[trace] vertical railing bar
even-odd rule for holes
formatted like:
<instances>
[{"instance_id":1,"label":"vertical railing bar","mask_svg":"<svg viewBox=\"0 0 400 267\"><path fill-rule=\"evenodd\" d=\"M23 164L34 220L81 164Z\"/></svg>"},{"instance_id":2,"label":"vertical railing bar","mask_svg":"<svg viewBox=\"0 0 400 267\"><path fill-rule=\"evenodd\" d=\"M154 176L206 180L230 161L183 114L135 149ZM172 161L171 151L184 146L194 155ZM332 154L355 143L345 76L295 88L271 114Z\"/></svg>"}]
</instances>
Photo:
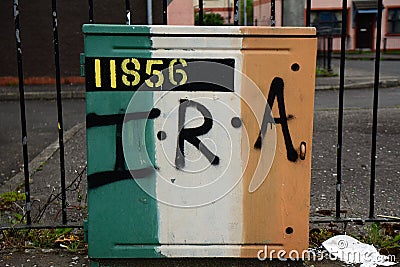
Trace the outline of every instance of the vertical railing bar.
<instances>
[{"instance_id":1,"label":"vertical railing bar","mask_svg":"<svg viewBox=\"0 0 400 267\"><path fill-rule=\"evenodd\" d=\"M373 107L373 113L372 136L371 161L371 170L370 193L370 203L369 218L374 218L375 202L376 163L376 153L377 131L377 125L378 105L380 70L380 59L381 41L382 19L382 13L383 5L382 0L378 0L377 28L376 43L375 68L374 84Z\"/></svg>"},{"instance_id":2,"label":"vertical railing bar","mask_svg":"<svg viewBox=\"0 0 400 267\"><path fill-rule=\"evenodd\" d=\"M203 0L199 0L199 25L202 25L200 26L204 25L204 5Z\"/></svg>"},{"instance_id":3,"label":"vertical railing bar","mask_svg":"<svg viewBox=\"0 0 400 267\"><path fill-rule=\"evenodd\" d=\"M126 10L126 25L130 25L131 24L130 19L131 21L130 16L131 16L130 11L130 0L126 0L125 2Z\"/></svg>"},{"instance_id":4,"label":"vertical railing bar","mask_svg":"<svg viewBox=\"0 0 400 267\"><path fill-rule=\"evenodd\" d=\"M62 223L65 224L67 223L66 205L66 198L65 175L64 147L63 134L63 122L62 109L61 88L61 84L59 54L58 26L57 15L57 5L56 0L52 0L52 7L53 29L54 58L55 62L56 82L57 108L58 122L58 135L59 139L60 159L61 184L61 191L62 203Z\"/></svg>"},{"instance_id":5,"label":"vertical railing bar","mask_svg":"<svg viewBox=\"0 0 400 267\"><path fill-rule=\"evenodd\" d=\"M338 129L337 150L337 172L336 195L336 218L340 218L341 204L341 197L342 175L342 165L341 167L342 162L343 126L343 120L344 88L345 58L346 46L347 24L347 0L343 0L342 5L342 21L341 44L340 71L339 99Z\"/></svg>"},{"instance_id":6,"label":"vertical railing bar","mask_svg":"<svg viewBox=\"0 0 400 267\"><path fill-rule=\"evenodd\" d=\"M272 27L274 27L276 24L275 15L276 17L275 12L275 0L271 0L271 13L270 22Z\"/></svg>"},{"instance_id":7,"label":"vertical railing bar","mask_svg":"<svg viewBox=\"0 0 400 267\"><path fill-rule=\"evenodd\" d=\"M94 23L94 11L93 4L93 0L88 0L89 8L89 23Z\"/></svg>"},{"instance_id":8,"label":"vertical railing bar","mask_svg":"<svg viewBox=\"0 0 400 267\"><path fill-rule=\"evenodd\" d=\"M247 0L243 0L243 25L246 26L247 26Z\"/></svg>"},{"instance_id":9,"label":"vertical railing bar","mask_svg":"<svg viewBox=\"0 0 400 267\"><path fill-rule=\"evenodd\" d=\"M239 24L239 0L234 0L234 26L238 26Z\"/></svg>"},{"instance_id":10,"label":"vertical railing bar","mask_svg":"<svg viewBox=\"0 0 400 267\"><path fill-rule=\"evenodd\" d=\"M152 0L147 0L147 23L148 25L152 25L153 23L153 13Z\"/></svg>"},{"instance_id":11,"label":"vertical railing bar","mask_svg":"<svg viewBox=\"0 0 400 267\"><path fill-rule=\"evenodd\" d=\"M28 152L27 139L26 114L25 106L24 87L23 67L22 58L22 47L20 35L19 9L18 0L14 0L13 5L14 16L16 45L17 55L18 74L19 82L20 106L21 128L22 140L23 154L24 170L25 186L25 190L26 202L25 200L26 208L26 220L28 225L32 224L31 223L31 216L30 199L29 168Z\"/></svg>"},{"instance_id":12,"label":"vertical railing bar","mask_svg":"<svg viewBox=\"0 0 400 267\"><path fill-rule=\"evenodd\" d=\"M332 72L332 58L333 42L333 38L331 34L329 34L328 37L328 43L327 60L327 68L328 72Z\"/></svg>"},{"instance_id":13,"label":"vertical railing bar","mask_svg":"<svg viewBox=\"0 0 400 267\"><path fill-rule=\"evenodd\" d=\"M310 27L311 25L311 0L307 0L306 5L306 27Z\"/></svg>"},{"instance_id":14,"label":"vertical railing bar","mask_svg":"<svg viewBox=\"0 0 400 267\"><path fill-rule=\"evenodd\" d=\"M167 25L168 23L168 4L167 0L163 0L163 25Z\"/></svg>"},{"instance_id":15,"label":"vertical railing bar","mask_svg":"<svg viewBox=\"0 0 400 267\"><path fill-rule=\"evenodd\" d=\"M324 69L327 69L327 63L326 65L327 61L326 63L327 59L327 39L325 34L322 38L323 38L323 63Z\"/></svg>"}]
</instances>

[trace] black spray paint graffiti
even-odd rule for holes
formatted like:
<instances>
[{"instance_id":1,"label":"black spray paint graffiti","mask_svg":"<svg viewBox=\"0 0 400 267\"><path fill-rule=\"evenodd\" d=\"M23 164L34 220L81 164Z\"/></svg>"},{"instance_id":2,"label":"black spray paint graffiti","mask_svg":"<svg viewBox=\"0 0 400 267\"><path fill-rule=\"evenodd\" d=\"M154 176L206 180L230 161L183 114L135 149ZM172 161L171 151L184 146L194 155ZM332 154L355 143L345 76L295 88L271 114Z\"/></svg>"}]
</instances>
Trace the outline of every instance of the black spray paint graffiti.
<instances>
[{"instance_id":1,"label":"black spray paint graffiti","mask_svg":"<svg viewBox=\"0 0 400 267\"><path fill-rule=\"evenodd\" d=\"M116 125L116 153L115 166L113 171L108 171L91 174L88 177L89 188L94 188L122 180L129 179L132 177L136 179L148 177L156 171L153 166L135 170L126 170L125 165L125 158L123 153L122 134L122 124L132 120L151 119L159 118L161 111L154 107L150 112L139 112L123 114L123 110L121 114L103 115L98 115L94 113L88 114L86 119L87 123L87 128ZM211 152L198 137L206 134L213 128L213 118L209 110L203 105L195 101L186 99L181 99L179 109L178 125L179 133L177 139L177 144L175 162L175 167L182 170L185 166L185 141L191 144L199 150L207 159L213 165L219 165L220 158ZM275 77L271 83L270 90L268 94L267 103L259 135L254 145L254 149L262 149L263 141L268 129L268 124L280 124L282 128L287 154L288 161L296 162L299 156L294 148L288 125L288 120L294 116L287 116L284 98L284 83L282 78ZM187 109L190 107L197 109L201 114L204 120L203 125L193 128L185 128ZM272 118L270 111L274 103L277 98L279 114L279 118ZM242 124L240 117L234 117L231 121L233 128L240 128ZM160 141L166 139L166 132L160 131L157 136ZM300 153L300 157L303 161L306 157ZM302 142L304 149L306 144Z\"/></svg>"},{"instance_id":2,"label":"black spray paint graffiti","mask_svg":"<svg viewBox=\"0 0 400 267\"><path fill-rule=\"evenodd\" d=\"M271 83L270 90L268 94L267 105L265 110L261 128L259 135L254 145L254 149L261 149L262 145L263 139L267 131L268 124L272 124L276 123L281 125L285 143L287 153L287 157L289 161L296 162L298 158L298 155L295 149L294 149L290 133L288 126L288 118L286 114L286 111L284 99L284 83L283 78L275 77ZM279 114L279 118L272 118L270 112L272 109L275 99L277 98Z\"/></svg>"},{"instance_id":3,"label":"black spray paint graffiti","mask_svg":"<svg viewBox=\"0 0 400 267\"><path fill-rule=\"evenodd\" d=\"M192 100L185 99L181 99L179 108L178 129L179 132L178 137L178 142L176 152L175 165L177 169L182 169L185 165L185 153L184 155L185 140L197 148L209 161L213 165L219 165L219 157L213 154L201 141L198 137L205 134L209 132L213 125L213 120L212 116L210 112L206 107L199 103ZM192 107L197 109L202 115L205 122L200 126L193 128L185 128L185 122L186 112L188 107Z\"/></svg>"},{"instance_id":4,"label":"black spray paint graffiti","mask_svg":"<svg viewBox=\"0 0 400 267\"><path fill-rule=\"evenodd\" d=\"M88 188L95 188L122 180L133 178L138 179L147 177L155 172L154 167L152 166L134 170L126 170L125 165L125 159L123 151L122 136L122 124L134 120L151 119L155 119L159 117L161 113L159 109L154 108L149 112L140 112L128 113L124 114L122 110L120 114L104 115L100 115L93 113L88 114L86 118L86 127L89 128L94 127L109 126L116 125L116 157L114 170L95 173L88 175Z\"/></svg>"}]
</instances>

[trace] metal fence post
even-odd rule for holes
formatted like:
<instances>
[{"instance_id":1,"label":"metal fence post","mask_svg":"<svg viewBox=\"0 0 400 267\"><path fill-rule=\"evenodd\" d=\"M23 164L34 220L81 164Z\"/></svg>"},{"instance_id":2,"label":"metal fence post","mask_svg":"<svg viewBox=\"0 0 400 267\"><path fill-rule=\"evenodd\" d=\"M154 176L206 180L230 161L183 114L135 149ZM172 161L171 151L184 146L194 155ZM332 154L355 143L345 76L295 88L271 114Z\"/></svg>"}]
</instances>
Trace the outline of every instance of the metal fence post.
<instances>
[{"instance_id":1,"label":"metal fence post","mask_svg":"<svg viewBox=\"0 0 400 267\"><path fill-rule=\"evenodd\" d=\"M332 63L331 65L332 59L333 42L333 38L332 35L330 35L327 37L328 43L327 60L327 68L328 72L332 72Z\"/></svg>"},{"instance_id":2,"label":"metal fence post","mask_svg":"<svg viewBox=\"0 0 400 267\"><path fill-rule=\"evenodd\" d=\"M271 0L271 15L270 20L271 26L275 26L276 25L275 12L275 0Z\"/></svg>"},{"instance_id":3,"label":"metal fence post","mask_svg":"<svg viewBox=\"0 0 400 267\"><path fill-rule=\"evenodd\" d=\"M380 63L381 37L382 23L382 13L383 5L382 0L378 0L377 30L376 43L375 68L374 85L373 108L373 114L372 137L371 162L371 170L370 193L370 202L369 217L374 219L375 197L375 193L376 171L376 152L377 130L377 124L378 102L379 91Z\"/></svg>"},{"instance_id":4,"label":"metal fence post","mask_svg":"<svg viewBox=\"0 0 400 267\"><path fill-rule=\"evenodd\" d=\"M65 170L64 151L63 130L63 120L62 109L61 86L60 64L59 59L59 47L58 30L57 11L56 0L52 0L52 7L53 29L53 33L54 55L55 63L56 81L57 103L58 127L59 144L60 154L60 162L61 182L61 186L62 194L61 192L62 202L62 223L65 224L67 223L66 205L66 201Z\"/></svg>"},{"instance_id":5,"label":"metal fence post","mask_svg":"<svg viewBox=\"0 0 400 267\"><path fill-rule=\"evenodd\" d=\"M89 8L89 23L94 23L94 13L93 4L93 0L88 0Z\"/></svg>"},{"instance_id":6,"label":"metal fence post","mask_svg":"<svg viewBox=\"0 0 400 267\"><path fill-rule=\"evenodd\" d=\"M342 0L342 18L341 41L341 46L340 69L340 78L339 101L339 109L338 122L337 155L337 171L336 194L336 218L339 219L341 210L341 197L342 175L342 155L343 133L343 123L344 91L344 83L345 75L344 77L345 69L346 38L347 32L347 0Z\"/></svg>"},{"instance_id":7,"label":"metal fence post","mask_svg":"<svg viewBox=\"0 0 400 267\"><path fill-rule=\"evenodd\" d=\"M19 9L19 5L18 0L14 0L13 5L14 12L15 32L16 44L17 56L18 74L19 82L20 106L21 128L22 137L23 155L24 168L25 188L25 194L26 198L25 202L26 208L26 216L27 224L30 225L31 223L30 191L29 176L29 165L28 154L27 137L26 118L24 88L23 66L22 59L22 48L20 34Z\"/></svg>"},{"instance_id":8,"label":"metal fence post","mask_svg":"<svg viewBox=\"0 0 400 267\"><path fill-rule=\"evenodd\" d=\"M324 34L322 38L323 40L323 68L326 69L327 69L327 39L325 35Z\"/></svg>"},{"instance_id":9,"label":"metal fence post","mask_svg":"<svg viewBox=\"0 0 400 267\"><path fill-rule=\"evenodd\" d=\"M152 0L147 0L147 23L148 25L152 25L153 23L153 13Z\"/></svg>"},{"instance_id":10,"label":"metal fence post","mask_svg":"<svg viewBox=\"0 0 400 267\"><path fill-rule=\"evenodd\" d=\"M167 25L168 23L168 4L167 0L163 0L163 25Z\"/></svg>"},{"instance_id":11,"label":"metal fence post","mask_svg":"<svg viewBox=\"0 0 400 267\"><path fill-rule=\"evenodd\" d=\"M130 4L130 0L126 0L125 2L126 8L126 24L129 25L131 24L130 20L131 21Z\"/></svg>"},{"instance_id":12,"label":"metal fence post","mask_svg":"<svg viewBox=\"0 0 400 267\"><path fill-rule=\"evenodd\" d=\"M239 0L234 0L234 25L237 26L239 25Z\"/></svg>"},{"instance_id":13,"label":"metal fence post","mask_svg":"<svg viewBox=\"0 0 400 267\"><path fill-rule=\"evenodd\" d=\"M311 23L311 0L307 0L306 5L306 27L310 27Z\"/></svg>"},{"instance_id":14,"label":"metal fence post","mask_svg":"<svg viewBox=\"0 0 400 267\"><path fill-rule=\"evenodd\" d=\"M199 0L199 25L204 25L204 15L203 10L204 12L203 8L204 10L203 0Z\"/></svg>"}]
</instances>

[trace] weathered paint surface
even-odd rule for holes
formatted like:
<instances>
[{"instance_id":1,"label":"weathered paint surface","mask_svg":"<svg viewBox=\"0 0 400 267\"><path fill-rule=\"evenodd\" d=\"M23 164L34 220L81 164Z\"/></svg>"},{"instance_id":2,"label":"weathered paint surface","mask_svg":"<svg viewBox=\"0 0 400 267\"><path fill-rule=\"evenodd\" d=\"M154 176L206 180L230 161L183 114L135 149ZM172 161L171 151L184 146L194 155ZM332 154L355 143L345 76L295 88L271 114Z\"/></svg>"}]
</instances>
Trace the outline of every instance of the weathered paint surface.
<instances>
[{"instance_id":1,"label":"weathered paint surface","mask_svg":"<svg viewBox=\"0 0 400 267\"><path fill-rule=\"evenodd\" d=\"M268 173L261 174L267 176L263 184L256 192L244 194L243 208L243 236L244 243L260 243L282 245L286 251L294 250L301 251L305 250L308 245L309 194L311 170L311 155L312 121L314 101L314 76L316 43L314 39L306 39L292 38L280 39L244 38L243 43L243 70L258 86L267 99L273 89L274 79L279 78L283 80L283 87L284 109L288 118L287 122L289 137L298 156L296 160L288 159L288 147L285 141L282 124L276 124L277 147L272 167ZM248 187L251 176L255 169L261 152L268 148L269 144L265 141L260 149L251 149L249 163L243 178L244 188ZM252 115L246 113L243 120L251 140L255 142L260 130L251 120L245 120ZM282 119L279 109L279 96L274 96L271 108L273 117ZM262 30L258 29L247 28L242 31L247 35L254 35L261 34ZM299 155L301 142L306 142L306 156L303 161ZM294 35L295 29L286 31L282 28L269 31ZM248 250L241 254L245 257L253 257L257 251ZM296 33L307 34L308 28Z\"/></svg>"},{"instance_id":2,"label":"weathered paint surface","mask_svg":"<svg viewBox=\"0 0 400 267\"><path fill-rule=\"evenodd\" d=\"M129 173L122 174L121 180L104 186L91 187L91 176L104 173L104 179L112 179L118 176L117 172L125 166L124 162L118 166L117 162L121 160L122 151L118 151L118 139L122 134L122 124L113 122L105 125L91 127L89 114L106 115L125 114L130 100L135 92L120 92L104 91L102 92L87 92L86 98L87 128L87 157L88 167L87 171L89 188L88 197L88 223L89 241L90 245L89 256L95 258L151 257L162 256L153 249L135 246L134 244L158 244L157 202L146 194L140 187L129 178ZM85 57L96 57L100 58L116 56L121 49L134 49L139 46L140 51L135 53L150 58L151 54L148 49L151 45L151 41L148 36L136 38L134 43L117 35L112 40L96 34L96 27L88 26L83 30L96 35L85 34ZM152 105L153 99L152 93L145 93L140 95L141 105L136 107L137 111L145 111ZM145 128L146 133L134 131L133 139L139 139L141 134L153 135L152 124L145 125L145 121L138 121L136 126L139 130ZM154 162L155 148L154 139L147 139L147 144L141 143L137 145L137 149L145 147L150 151L147 153ZM142 33L150 32L148 28L142 27L136 29ZM149 175L149 181L155 185L155 175ZM136 156L137 163L140 164L140 157ZM143 225L147 226L143 232ZM151 165L151 161L146 163Z\"/></svg>"},{"instance_id":3,"label":"weathered paint surface","mask_svg":"<svg viewBox=\"0 0 400 267\"><path fill-rule=\"evenodd\" d=\"M94 66L86 66L86 73L96 77L87 77L87 98L89 202L89 254L91 258L142 257L257 257L257 253L267 245L269 249L302 250L307 249L312 126L316 41L314 30L298 28L202 27L144 27L85 25L85 55ZM171 85L190 83L198 61L206 61L210 79L189 90L168 91ZM225 80L233 75L233 88L209 87L222 74L212 71L213 64L221 64ZM122 141L117 136L117 126L103 123L102 119L118 121L118 116L104 116L99 118L92 115L114 115L127 112L121 129ZM122 171L133 170L134 179L111 177L118 166ZM129 91L130 86L136 90L141 83L148 87L144 91L136 92ZM115 147L121 146L123 142L123 165ZM300 155L300 144L306 145L306 155ZM100 172L111 176L92 176ZM235 71L226 67L233 62ZM162 73L160 67L170 65ZM151 73L157 77L149 79Z\"/></svg>"}]
</instances>

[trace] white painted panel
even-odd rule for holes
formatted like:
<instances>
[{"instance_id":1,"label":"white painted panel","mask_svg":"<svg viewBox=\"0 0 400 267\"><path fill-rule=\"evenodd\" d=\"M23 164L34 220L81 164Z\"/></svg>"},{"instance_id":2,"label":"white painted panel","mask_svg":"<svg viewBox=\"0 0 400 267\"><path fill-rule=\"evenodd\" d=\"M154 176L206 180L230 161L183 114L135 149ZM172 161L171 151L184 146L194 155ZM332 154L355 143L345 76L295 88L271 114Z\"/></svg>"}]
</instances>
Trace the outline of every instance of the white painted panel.
<instances>
[{"instance_id":1,"label":"white painted panel","mask_svg":"<svg viewBox=\"0 0 400 267\"><path fill-rule=\"evenodd\" d=\"M230 119L240 116L240 99L233 93L209 92L160 92L154 94L155 108L161 109L161 116L155 120L155 132L164 131L167 137L164 141L157 140L156 145L157 179L156 192L159 203L159 240L161 244L212 244L237 243L242 241L242 186L241 181L242 165L240 145L241 141L242 129L233 127ZM203 105L211 114L213 121L213 126L207 133L198 137L208 149L218 156L220 160L218 165L211 165L209 160L196 148L188 142L184 142L185 166L179 170L175 163L178 140L179 103L181 99L187 99ZM195 105L185 110L185 128L194 128L202 126L204 122L203 116Z\"/></svg>"},{"instance_id":2,"label":"white painted panel","mask_svg":"<svg viewBox=\"0 0 400 267\"><path fill-rule=\"evenodd\" d=\"M176 245L163 245L155 249L157 252L167 257L240 257L240 252L241 246L235 245L226 245L222 246L214 245L205 246L181 245L182 246Z\"/></svg>"},{"instance_id":3,"label":"white painted panel","mask_svg":"<svg viewBox=\"0 0 400 267\"><path fill-rule=\"evenodd\" d=\"M196 49L219 50L223 49L236 50L240 50L242 47L242 39L239 35L241 34L238 27L200 27L180 26L176 27L154 26L151 29L151 33L157 35L163 35L161 36L151 36L153 50L154 49L188 49L192 50Z\"/></svg>"},{"instance_id":4,"label":"white painted panel","mask_svg":"<svg viewBox=\"0 0 400 267\"><path fill-rule=\"evenodd\" d=\"M167 36L165 37L151 37L152 43L152 47L155 49L208 49L213 48L214 50L229 49L241 49L241 38L221 37L179 37Z\"/></svg>"},{"instance_id":5,"label":"white painted panel","mask_svg":"<svg viewBox=\"0 0 400 267\"><path fill-rule=\"evenodd\" d=\"M214 27L216 26L175 26L173 27L165 25L151 25L151 33L154 34L170 35L173 34L188 34L186 35L195 34L207 34L211 35L216 34L233 35L237 35L241 34L240 31L240 27L224 26Z\"/></svg>"}]
</instances>

